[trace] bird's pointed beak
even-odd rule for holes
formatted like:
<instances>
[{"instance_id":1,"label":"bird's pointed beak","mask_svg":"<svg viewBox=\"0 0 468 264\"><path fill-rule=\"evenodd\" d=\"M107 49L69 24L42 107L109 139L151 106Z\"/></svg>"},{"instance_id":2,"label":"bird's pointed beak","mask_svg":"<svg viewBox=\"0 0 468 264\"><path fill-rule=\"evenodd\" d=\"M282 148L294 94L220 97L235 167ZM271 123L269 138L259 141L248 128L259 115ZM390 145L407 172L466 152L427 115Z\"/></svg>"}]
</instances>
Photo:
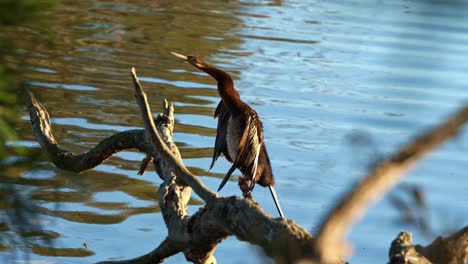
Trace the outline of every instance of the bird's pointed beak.
<instances>
[{"instance_id":1,"label":"bird's pointed beak","mask_svg":"<svg viewBox=\"0 0 468 264\"><path fill-rule=\"evenodd\" d=\"M188 57L184 55L173 52L170 53L177 57L186 61L188 60Z\"/></svg>"}]
</instances>

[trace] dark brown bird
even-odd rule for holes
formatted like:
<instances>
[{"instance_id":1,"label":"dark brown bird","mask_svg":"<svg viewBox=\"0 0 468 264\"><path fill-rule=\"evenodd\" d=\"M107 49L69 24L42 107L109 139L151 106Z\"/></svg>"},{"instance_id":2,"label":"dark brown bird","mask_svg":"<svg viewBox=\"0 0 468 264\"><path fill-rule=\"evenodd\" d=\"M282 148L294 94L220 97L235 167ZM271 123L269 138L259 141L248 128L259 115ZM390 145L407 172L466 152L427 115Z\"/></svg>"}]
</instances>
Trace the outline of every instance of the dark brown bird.
<instances>
[{"instance_id":1,"label":"dark brown bird","mask_svg":"<svg viewBox=\"0 0 468 264\"><path fill-rule=\"evenodd\" d=\"M237 167L243 173L243 178L239 180L239 185L242 187L244 181L251 182L246 193L243 189L244 195L249 195L256 183L262 186L269 188L280 216L284 218L274 187L274 179L270 162L264 143L263 130L262 124L255 110L242 101L238 92L234 87L233 81L230 75L194 56L186 56L172 52L172 54L184 60L213 77L218 82L218 90L221 100L215 111L214 117L218 119L217 132L212 162L209 169L211 169L219 156L223 154L229 162L234 163L225 176L218 189L219 192L226 183Z\"/></svg>"}]
</instances>

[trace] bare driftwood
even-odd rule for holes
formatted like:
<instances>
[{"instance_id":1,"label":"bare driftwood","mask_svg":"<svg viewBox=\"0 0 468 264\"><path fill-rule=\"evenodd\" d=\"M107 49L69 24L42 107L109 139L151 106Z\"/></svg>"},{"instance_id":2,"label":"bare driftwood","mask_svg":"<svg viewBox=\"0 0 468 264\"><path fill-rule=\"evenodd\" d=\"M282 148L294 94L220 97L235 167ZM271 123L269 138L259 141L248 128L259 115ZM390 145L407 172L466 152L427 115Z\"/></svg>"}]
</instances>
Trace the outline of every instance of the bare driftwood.
<instances>
[{"instance_id":1,"label":"bare driftwood","mask_svg":"<svg viewBox=\"0 0 468 264\"><path fill-rule=\"evenodd\" d=\"M344 254L344 242L345 234L370 203L380 196L393 185L412 163L436 146L453 135L468 118L468 107L464 108L442 126L410 143L390 159L382 162L340 203L323 224L318 239L314 239L310 233L289 219L273 218L264 212L253 200L236 197L221 197L207 188L202 182L183 165L179 151L172 139L174 124L173 105L163 101L163 113L153 120L147 100L133 68L131 77L135 88L135 93L146 129L123 131L107 138L90 150L82 154L76 154L60 147L53 136L47 111L31 94L28 98L27 103L34 135L53 163L61 169L77 172L81 172L99 165L115 153L127 149L136 148L147 155L140 168L139 173L143 173L150 162L154 163L156 171L163 181L158 192L160 208L168 230L168 235L159 246L149 253L131 260L107 261L100 263L157 263L182 251L187 259L195 263L216 263L213 255L216 245L228 236L233 235L239 239L259 246L278 263L312 263L337 263ZM198 212L191 216L187 212L187 205L192 189L206 203ZM457 238L448 237L446 244L463 246L467 243L459 243L461 237L466 238L467 230L463 229ZM450 256L458 256L467 249L462 247L454 251ZM431 255L427 251L420 254Z\"/></svg>"}]
</instances>

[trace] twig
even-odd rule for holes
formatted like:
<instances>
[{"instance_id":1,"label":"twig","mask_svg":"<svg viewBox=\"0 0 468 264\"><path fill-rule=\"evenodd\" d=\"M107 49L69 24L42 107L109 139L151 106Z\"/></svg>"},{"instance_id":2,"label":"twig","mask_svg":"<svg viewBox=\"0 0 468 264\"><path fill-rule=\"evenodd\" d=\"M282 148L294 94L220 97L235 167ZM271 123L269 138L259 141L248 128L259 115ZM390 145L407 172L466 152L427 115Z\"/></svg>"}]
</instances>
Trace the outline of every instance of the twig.
<instances>
[{"instance_id":1,"label":"twig","mask_svg":"<svg viewBox=\"0 0 468 264\"><path fill-rule=\"evenodd\" d=\"M153 157L150 155L146 155L144 159L142 161L140 165L140 168L137 174L140 175L144 175L144 174L146 171L148 164L153 161Z\"/></svg>"}]
</instances>

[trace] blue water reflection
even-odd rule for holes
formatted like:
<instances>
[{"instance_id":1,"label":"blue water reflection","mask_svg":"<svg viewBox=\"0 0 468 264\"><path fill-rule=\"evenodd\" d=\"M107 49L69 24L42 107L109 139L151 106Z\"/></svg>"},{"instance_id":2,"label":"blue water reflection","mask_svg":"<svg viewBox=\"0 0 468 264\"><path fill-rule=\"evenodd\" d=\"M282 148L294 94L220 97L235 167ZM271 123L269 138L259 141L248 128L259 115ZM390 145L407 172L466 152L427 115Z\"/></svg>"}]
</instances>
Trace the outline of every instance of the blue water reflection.
<instances>
[{"instance_id":1,"label":"blue water reflection","mask_svg":"<svg viewBox=\"0 0 468 264\"><path fill-rule=\"evenodd\" d=\"M55 49L43 50L31 59L30 85L49 110L57 139L73 151L84 151L115 132L142 127L138 109L134 101L129 74L130 67L136 66L155 113L159 112L161 98L174 101L176 121L174 138L180 147L186 165L197 170L203 182L214 190L230 165L222 159L208 172L216 124L211 115L219 99L213 80L189 65L173 58L170 50L199 56L231 73L242 98L256 109L264 123L265 137L277 183L277 191L286 216L314 232L321 220L338 198L365 175L371 162L390 153L419 133L435 125L468 101L468 53L467 6L464 2L388 1L241 1L237 2L199 1L176 1L172 3L137 1L126 3L88 0L77 3L65 0L50 17L58 21L53 28L59 35ZM50 164L42 166L38 179L56 180L57 191L71 200L43 203L49 211L84 211L103 215L110 223L98 223L94 220L45 214L43 220L46 228L60 233L56 247L77 248L86 240L95 255L84 258L50 257L32 253L32 260L62 263L77 263L130 258L149 252L163 240L167 232L158 209L155 192L161 180L151 171L143 176L135 175L143 155L132 152L122 152L95 169L78 175L57 170ZM466 128L461 134L419 163L403 182L419 186L424 192L432 227L439 234L465 225L468 221L468 199L466 171L468 142L468 132ZM371 208L362 221L355 226L349 237L356 249L350 263L385 263L391 240L403 229L413 232L416 243L426 244L435 237L426 235L413 225L403 223L398 212L387 197ZM258 263L264 261L257 249L231 238L219 245L215 255L221 263ZM27 118L20 119L20 144L36 149ZM266 189L256 188L254 196L267 212L276 215L276 210ZM55 187L37 185L31 191L48 200ZM221 195L240 194L235 181L227 184ZM188 210L193 213L198 209L199 198L194 197ZM353 144L350 139L357 135L364 136L363 144ZM182 263L183 255L168 259L166 263ZM22 174L27 179L33 178L33 171ZM71 197L61 190L81 194Z\"/></svg>"}]
</instances>

